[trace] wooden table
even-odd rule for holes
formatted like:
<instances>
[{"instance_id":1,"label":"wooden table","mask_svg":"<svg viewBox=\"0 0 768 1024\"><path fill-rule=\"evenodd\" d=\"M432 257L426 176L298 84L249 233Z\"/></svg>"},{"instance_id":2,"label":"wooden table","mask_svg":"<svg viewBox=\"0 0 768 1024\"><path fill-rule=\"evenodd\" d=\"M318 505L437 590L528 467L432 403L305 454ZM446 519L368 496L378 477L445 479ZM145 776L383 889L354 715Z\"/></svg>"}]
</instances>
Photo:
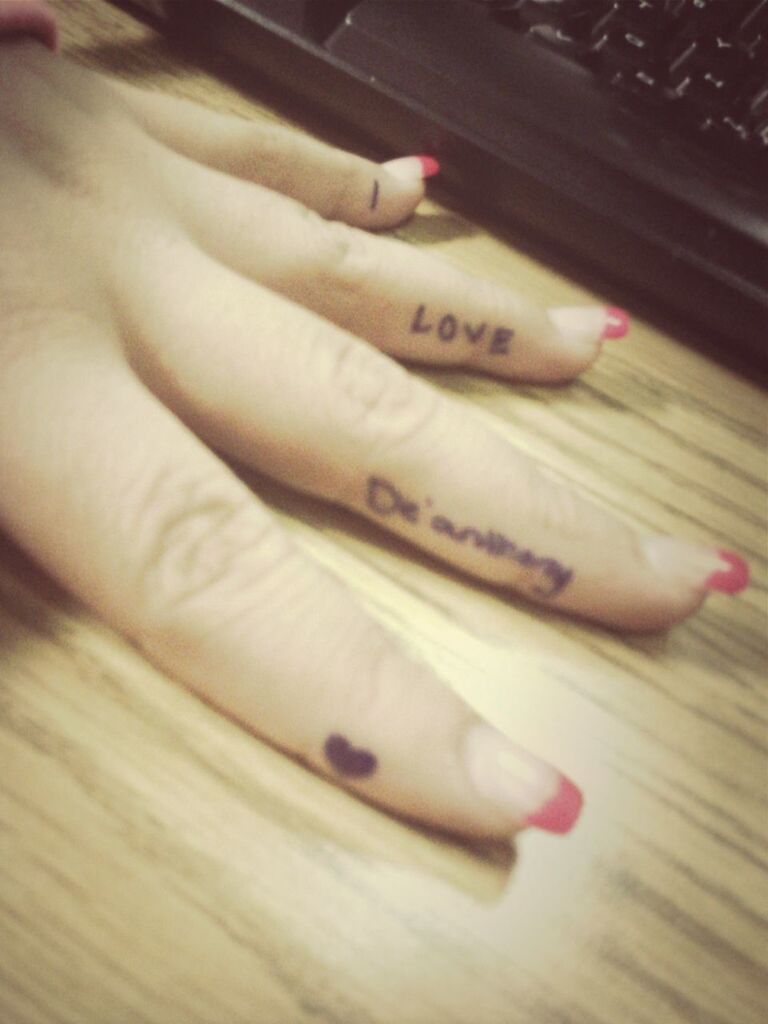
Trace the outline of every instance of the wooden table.
<instances>
[{"instance_id":1,"label":"wooden table","mask_svg":"<svg viewBox=\"0 0 768 1024\"><path fill-rule=\"evenodd\" d=\"M544 615L413 555L341 513L276 490L266 493L299 541L340 574L383 621L430 660L445 678L497 724L574 775L588 800L581 822L567 839L525 833L514 850L464 845L415 829L353 800L248 735L150 667L129 645L64 595L7 540L0 547L0 1015L3 1024L588 1024L751 1024L765 1020L768 979L765 441L766 409L761 390L639 320L627 342L614 344L583 380L563 389L515 388L462 374L429 375L577 486L645 526L735 548L751 560L755 585L735 599L714 595L695 618L664 635L634 638ZM255 118L276 117L269 91L238 92L104 0L61 1L65 47L77 60ZM399 234L472 271L521 285L548 302L581 302L583 290L456 211L428 202Z\"/></svg>"}]
</instances>

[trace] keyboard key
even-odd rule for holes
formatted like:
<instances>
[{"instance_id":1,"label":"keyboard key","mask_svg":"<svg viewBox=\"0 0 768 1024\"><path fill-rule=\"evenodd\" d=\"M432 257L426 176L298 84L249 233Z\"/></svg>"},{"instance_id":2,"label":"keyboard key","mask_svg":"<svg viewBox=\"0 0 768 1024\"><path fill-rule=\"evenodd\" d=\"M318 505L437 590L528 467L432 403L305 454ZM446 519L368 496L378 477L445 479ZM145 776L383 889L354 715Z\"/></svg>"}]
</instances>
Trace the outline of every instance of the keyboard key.
<instances>
[{"instance_id":1,"label":"keyboard key","mask_svg":"<svg viewBox=\"0 0 768 1024\"><path fill-rule=\"evenodd\" d=\"M537 24L530 27L529 35L538 41L562 53L582 62L587 61L595 46L595 36L611 11L610 4L597 8L593 4L579 12L569 15L557 26L550 24Z\"/></svg>"},{"instance_id":2,"label":"keyboard key","mask_svg":"<svg viewBox=\"0 0 768 1024\"><path fill-rule=\"evenodd\" d=\"M703 111L726 115L734 106L735 98L733 92L734 88L729 80L721 75L701 65L693 70L686 92L686 98L692 103Z\"/></svg>"},{"instance_id":3,"label":"keyboard key","mask_svg":"<svg viewBox=\"0 0 768 1024\"><path fill-rule=\"evenodd\" d=\"M615 72L613 76L608 79L610 85L635 99L645 103L651 103L659 105L667 101L665 85L665 81L651 71L641 68Z\"/></svg>"},{"instance_id":4,"label":"keyboard key","mask_svg":"<svg viewBox=\"0 0 768 1024\"><path fill-rule=\"evenodd\" d=\"M624 66L634 68L649 68L659 62L658 48L651 37L638 34L639 33L620 24L609 29L601 54L606 66L612 69Z\"/></svg>"},{"instance_id":5,"label":"keyboard key","mask_svg":"<svg viewBox=\"0 0 768 1024\"><path fill-rule=\"evenodd\" d=\"M556 28L565 28L567 22L576 17L592 16L597 12L607 8L611 5L597 0L528 0L517 9L522 23L530 26L541 25L550 25Z\"/></svg>"},{"instance_id":6,"label":"keyboard key","mask_svg":"<svg viewBox=\"0 0 768 1024\"><path fill-rule=\"evenodd\" d=\"M247 8L290 31L317 41L322 41L333 27L354 6L355 0L238 0Z\"/></svg>"},{"instance_id":7,"label":"keyboard key","mask_svg":"<svg viewBox=\"0 0 768 1024\"><path fill-rule=\"evenodd\" d=\"M616 14L619 21L630 31L635 30L638 34L648 37L658 38L662 33L669 32L685 5L685 0L624 0L616 6Z\"/></svg>"},{"instance_id":8,"label":"keyboard key","mask_svg":"<svg viewBox=\"0 0 768 1024\"><path fill-rule=\"evenodd\" d=\"M726 32L734 23L743 21L754 5L754 0L688 0L680 12L682 35L686 38L709 38Z\"/></svg>"},{"instance_id":9,"label":"keyboard key","mask_svg":"<svg viewBox=\"0 0 768 1024\"><path fill-rule=\"evenodd\" d=\"M599 36L600 26L612 15L614 7L613 0L517 0L514 7L494 8L494 17L500 24L524 31L539 44L554 50L578 62L587 63Z\"/></svg>"},{"instance_id":10,"label":"keyboard key","mask_svg":"<svg viewBox=\"0 0 768 1024\"><path fill-rule=\"evenodd\" d=\"M750 105L749 114L755 125L765 120L768 120L768 82L766 82L761 89L758 90L752 99Z\"/></svg>"},{"instance_id":11,"label":"keyboard key","mask_svg":"<svg viewBox=\"0 0 768 1024\"><path fill-rule=\"evenodd\" d=\"M736 22L733 36L734 42L748 50L753 48L758 42L768 34L768 0L753 0L748 9L742 12L743 16Z\"/></svg>"}]
</instances>

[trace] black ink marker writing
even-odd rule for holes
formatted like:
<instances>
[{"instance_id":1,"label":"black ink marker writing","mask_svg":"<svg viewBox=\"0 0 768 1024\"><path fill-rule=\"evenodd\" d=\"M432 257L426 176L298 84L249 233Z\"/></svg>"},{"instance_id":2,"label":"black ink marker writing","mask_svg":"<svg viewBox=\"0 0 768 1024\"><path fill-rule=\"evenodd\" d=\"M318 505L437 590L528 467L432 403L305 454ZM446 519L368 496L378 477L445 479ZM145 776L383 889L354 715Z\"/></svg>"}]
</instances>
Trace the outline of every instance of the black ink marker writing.
<instances>
[{"instance_id":1,"label":"black ink marker writing","mask_svg":"<svg viewBox=\"0 0 768 1024\"><path fill-rule=\"evenodd\" d=\"M386 480L376 477L369 477L367 486L366 503L370 509L380 516L385 517L395 514L414 524L418 524L420 508L418 504L404 497L396 487Z\"/></svg>"},{"instance_id":2,"label":"black ink marker writing","mask_svg":"<svg viewBox=\"0 0 768 1024\"><path fill-rule=\"evenodd\" d=\"M327 739L324 745L324 754L331 765L338 774L351 778L364 778L372 776L379 765L376 756L368 750L354 747L342 734L332 734Z\"/></svg>"},{"instance_id":3,"label":"black ink marker writing","mask_svg":"<svg viewBox=\"0 0 768 1024\"><path fill-rule=\"evenodd\" d=\"M432 531L457 544L471 546L486 553L492 557L512 561L524 568L538 572L542 581L532 586L532 593L549 600L559 595L573 579L574 572L554 558L538 555L529 549L522 547L503 533L489 529L483 530L473 526L457 526L447 515L433 514L426 523ZM401 518L414 525L420 523L421 505L405 496L394 484L383 478L372 476L367 480L366 504L370 510L383 518L394 516ZM423 504L431 508L434 502L428 497Z\"/></svg>"},{"instance_id":4,"label":"black ink marker writing","mask_svg":"<svg viewBox=\"0 0 768 1024\"><path fill-rule=\"evenodd\" d=\"M470 343L475 344L481 340L485 332L487 326L485 322L474 326L464 322L463 327L464 331Z\"/></svg>"},{"instance_id":5,"label":"black ink marker writing","mask_svg":"<svg viewBox=\"0 0 768 1024\"><path fill-rule=\"evenodd\" d=\"M423 304L418 306L410 327L411 333L430 333L433 329L434 324L426 324L424 321L424 316L426 308Z\"/></svg>"},{"instance_id":6,"label":"black ink marker writing","mask_svg":"<svg viewBox=\"0 0 768 1024\"><path fill-rule=\"evenodd\" d=\"M484 550L491 556L511 560L526 568L539 570L549 581L548 588L537 584L532 589L537 595L548 598L556 597L573 578L573 570L563 566L556 560L548 557L536 555L528 549L522 549L505 535L491 530L481 531L473 527L457 528L450 519L441 515L434 515L430 521L430 526L435 532L443 535L460 544L472 543L474 547Z\"/></svg>"},{"instance_id":7,"label":"black ink marker writing","mask_svg":"<svg viewBox=\"0 0 768 1024\"><path fill-rule=\"evenodd\" d=\"M410 334L436 334L439 339L446 343L451 343L460 337L472 345L477 345L487 337L488 352L493 355L508 355L510 351L510 344L515 334L513 328L498 326L490 330L486 321L474 324L460 320L453 313L447 312L439 316L428 316L426 304L419 304L413 316L410 326Z\"/></svg>"},{"instance_id":8,"label":"black ink marker writing","mask_svg":"<svg viewBox=\"0 0 768 1024\"><path fill-rule=\"evenodd\" d=\"M510 349L509 346L514 333L512 329L501 327L497 327L494 332L490 343L489 350L491 354L509 354Z\"/></svg>"}]
</instances>

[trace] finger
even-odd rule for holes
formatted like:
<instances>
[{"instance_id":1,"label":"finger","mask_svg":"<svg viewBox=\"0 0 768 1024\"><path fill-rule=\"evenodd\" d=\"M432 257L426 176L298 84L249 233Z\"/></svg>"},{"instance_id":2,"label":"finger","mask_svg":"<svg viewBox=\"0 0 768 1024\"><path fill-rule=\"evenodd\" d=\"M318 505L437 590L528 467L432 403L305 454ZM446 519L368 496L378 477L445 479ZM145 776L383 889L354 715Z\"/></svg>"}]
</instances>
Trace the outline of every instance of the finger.
<instances>
[{"instance_id":1,"label":"finger","mask_svg":"<svg viewBox=\"0 0 768 1024\"><path fill-rule=\"evenodd\" d=\"M373 229L397 225L410 216L424 195L423 178L437 171L437 163L430 158L408 157L379 164L320 142L306 135L273 123L253 123L238 117L217 113L185 100L165 94L151 93L123 83L113 83L146 131L162 144L195 161L239 179L257 183L290 196L326 217Z\"/></svg>"},{"instance_id":2,"label":"finger","mask_svg":"<svg viewBox=\"0 0 768 1024\"><path fill-rule=\"evenodd\" d=\"M663 628L693 612L730 569L717 552L673 538L641 536L629 526L544 475L527 458L456 405L353 336L192 253L177 269L176 279L154 287L152 266L145 264L133 290L142 300L133 306L134 335L148 338L141 369L153 388L210 442L290 485L347 506L450 563L482 579L517 591L535 602L620 627L635 629Z\"/></svg>"},{"instance_id":3,"label":"finger","mask_svg":"<svg viewBox=\"0 0 768 1024\"><path fill-rule=\"evenodd\" d=\"M398 358L441 365L467 366L508 378L550 382L571 379L592 364L607 337L619 337L627 330L626 314L600 305L547 311L509 288L471 276L411 246L316 217L288 199L202 168L190 168L190 173L179 174L172 201L198 243L220 262L290 297Z\"/></svg>"},{"instance_id":4,"label":"finger","mask_svg":"<svg viewBox=\"0 0 768 1024\"><path fill-rule=\"evenodd\" d=\"M0 514L6 527L65 584L135 640L154 661L246 726L362 796L395 811L459 832L495 836L510 835L530 822L560 832L570 827L578 813L578 794L555 770L520 750L480 720L424 666L413 661L357 605L341 585L305 559L242 483L137 382L119 360L82 349L88 325L81 325L74 345L63 330L45 355L19 356L0 385L0 433L7 442L0 452Z\"/></svg>"},{"instance_id":5,"label":"finger","mask_svg":"<svg viewBox=\"0 0 768 1024\"><path fill-rule=\"evenodd\" d=\"M54 52L58 49L58 32L55 17L50 8L32 3L28 0L4 0L0 9L0 29L3 35L23 35L36 37Z\"/></svg>"}]
</instances>

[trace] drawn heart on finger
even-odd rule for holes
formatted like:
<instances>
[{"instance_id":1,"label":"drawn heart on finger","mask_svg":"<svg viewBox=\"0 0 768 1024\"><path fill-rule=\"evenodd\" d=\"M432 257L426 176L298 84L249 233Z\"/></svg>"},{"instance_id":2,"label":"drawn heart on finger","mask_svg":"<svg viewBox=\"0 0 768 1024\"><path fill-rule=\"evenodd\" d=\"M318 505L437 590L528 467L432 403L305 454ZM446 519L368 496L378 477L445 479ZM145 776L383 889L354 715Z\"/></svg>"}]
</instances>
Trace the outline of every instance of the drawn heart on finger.
<instances>
[{"instance_id":1,"label":"drawn heart on finger","mask_svg":"<svg viewBox=\"0 0 768 1024\"><path fill-rule=\"evenodd\" d=\"M362 778L370 776L375 772L377 765L377 758L370 751L355 747L343 736L339 734L332 734L326 741L324 748L325 755L337 773L352 778Z\"/></svg>"}]
</instances>

